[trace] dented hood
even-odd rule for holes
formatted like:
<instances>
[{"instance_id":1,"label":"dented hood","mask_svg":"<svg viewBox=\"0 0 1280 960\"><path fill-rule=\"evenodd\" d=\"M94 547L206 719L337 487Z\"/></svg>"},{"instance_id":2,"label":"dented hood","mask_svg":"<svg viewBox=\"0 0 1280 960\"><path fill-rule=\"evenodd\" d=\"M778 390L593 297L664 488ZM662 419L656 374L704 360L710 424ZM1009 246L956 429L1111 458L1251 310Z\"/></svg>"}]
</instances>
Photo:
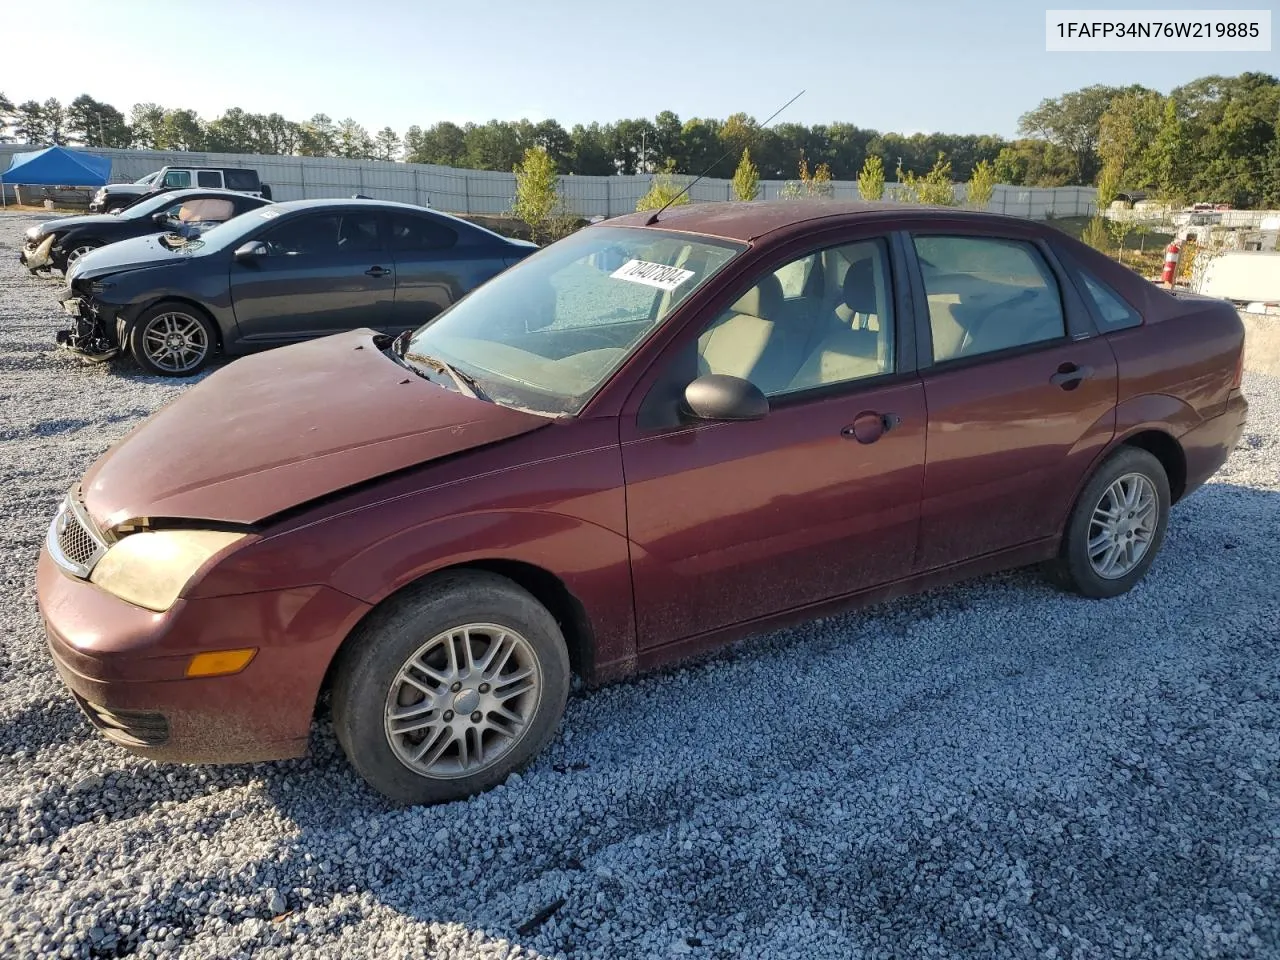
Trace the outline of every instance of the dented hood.
<instances>
[{"instance_id":1,"label":"dented hood","mask_svg":"<svg viewBox=\"0 0 1280 960\"><path fill-rule=\"evenodd\" d=\"M372 330L360 330L242 358L219 370L150 417L109 449L87 472L81 486L86 509L105 530L134 518L179 518L252 523L315 498L388 473L525 433L549 423L548 419L465 396L417 376L376 349Z\"/></svg>"}]
</instances>

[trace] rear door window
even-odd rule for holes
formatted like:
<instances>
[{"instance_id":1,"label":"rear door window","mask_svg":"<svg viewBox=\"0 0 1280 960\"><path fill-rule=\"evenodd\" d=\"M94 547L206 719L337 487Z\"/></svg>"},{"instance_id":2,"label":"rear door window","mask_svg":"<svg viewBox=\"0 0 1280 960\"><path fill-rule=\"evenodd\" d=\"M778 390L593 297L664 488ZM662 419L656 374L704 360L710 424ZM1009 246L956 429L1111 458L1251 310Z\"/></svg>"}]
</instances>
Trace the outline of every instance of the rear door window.
<instances>
[{"instance_id":1,"label":"rear door window","mask_svg":"<svg viewBox=\"0 0 1280 960\"><path fill-rule=\"evenodd\" d=\"M221 173L217 171L202 170L197 172L197 183L199 187L206 188L220 188L223 186Z\"/></svg>"},{"instance_id":2,"label":"rear door window","mask_svg":"<svg viewBox=\"0 0 1280 960\"><path fill-rule=\"evenodd\" d=\"M391 248L397 252L423 252L448 249L454 247L458 238L455 230L429 217L401 214L393 214L390 219Z\"/></svg>"},{"instance_id":3,"label":"rear door window","mask_svg":"<svg viewBox=\"0 0 1280 960\"><path fill-rule=\"evenodd\" d=\"M942 362L1060 339L1066 335L1065 315L1057 282L1040 253L1030 242L1002 238L954 236L915 236L914 241L928 303L934 362Z\"/></svg>"}]
</instances>

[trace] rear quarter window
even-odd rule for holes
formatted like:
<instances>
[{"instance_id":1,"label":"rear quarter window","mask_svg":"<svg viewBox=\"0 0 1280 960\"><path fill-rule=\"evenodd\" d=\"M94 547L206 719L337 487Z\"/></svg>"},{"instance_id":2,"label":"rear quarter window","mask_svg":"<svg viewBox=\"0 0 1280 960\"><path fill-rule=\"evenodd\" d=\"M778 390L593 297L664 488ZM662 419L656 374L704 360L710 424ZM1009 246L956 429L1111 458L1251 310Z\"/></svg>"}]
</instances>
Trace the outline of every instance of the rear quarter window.
<instances>
[{"instance_id":1,"label":"rear quarter window","mask_svg":"<svg viewBox=\"0 0 1280 960\"><path fill-rule=\"evenodd\" d=\"M1118 330L1141 325L1142 316L1112 289L1082 269L1079 274L1089 298L1095 307L1103 332Z\"/></svg>"},{"instance_id":2,"label":"rear quarter window","mask_svg":"<svg viewBox=\"0 0 1280 960\"><path fill-rule=\"evenodd\" d=\"M258 190L260 185L259 178L255 171L233 170L225 170L223 173L225 185L227 189L253 192Z\"/></svg>"}]
</instances>

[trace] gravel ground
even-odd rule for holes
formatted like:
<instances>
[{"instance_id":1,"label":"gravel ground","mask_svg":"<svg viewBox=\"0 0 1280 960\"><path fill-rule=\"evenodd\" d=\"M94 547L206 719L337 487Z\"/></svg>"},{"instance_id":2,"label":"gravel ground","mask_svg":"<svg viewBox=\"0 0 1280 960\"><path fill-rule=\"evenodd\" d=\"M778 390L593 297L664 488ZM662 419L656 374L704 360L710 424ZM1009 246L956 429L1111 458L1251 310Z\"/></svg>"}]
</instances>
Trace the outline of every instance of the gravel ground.
<instances>
[{"instance_id":1,"label":"gravel ground","mask_svg":"<svg viewBox=\"0 0 1280 960\"><path fill-rule=\"evenodd\" d=\"M1003 575L755 639L687 668L574 697L555 745L526 775L474 801L429 809L390 810L354 777L322 722L308 760L223 768L155 767L94 735L56 679L45 653L32 587L35 555L57 500L102 449L183 387L120 368L86 367L52 352L56 285L27 278L10 259L30 218L0 217L0 574L5 592L0 608L0 956L122 957L806 957L1277 957L1280 946L1280 379L1248 375L1252 414L1246 437L1217 479L1175 510L1163 552L1143 585L1117 601L1091 602L1058 594L1029 572Z\"/></svg>"}]
</instances>

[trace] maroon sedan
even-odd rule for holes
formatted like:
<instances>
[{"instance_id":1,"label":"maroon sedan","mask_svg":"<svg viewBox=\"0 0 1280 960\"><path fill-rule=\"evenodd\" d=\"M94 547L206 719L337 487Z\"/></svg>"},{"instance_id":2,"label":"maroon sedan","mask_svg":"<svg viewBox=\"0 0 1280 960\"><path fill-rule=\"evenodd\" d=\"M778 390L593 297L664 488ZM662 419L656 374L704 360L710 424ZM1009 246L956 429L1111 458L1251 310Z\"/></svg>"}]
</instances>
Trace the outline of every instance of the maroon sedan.
<instances>
[{"instance_id":1,"label":"maroon sedan","mask_svg":"<svg viewBox=\"0 0 1280 960\"><path fill-rule=\"evenodd\" d=\"M94 464L58 510L39 561L38 594L55 666L92 722L110 739L158 761L252 761L303 754L320 692L331 688L335 731L353 765L377 789L400 802L448 801L488 788L531 759L555 733L574 671L592 683L621 677L761 629L999 569L1042 562L1061 585L1092 598L1123 594L1147 573L1161 545L1170 507L1210 478L1238 441L1248 408L1240 391L1243 325L1227 302L1167 293L1053 228L1017 219L940 209L812 201L700 205L616 219L575 233L493 279L423 328L394 340L365 329L242 359L213 374L125 437Z\"/></svg>"}]
</instances>

